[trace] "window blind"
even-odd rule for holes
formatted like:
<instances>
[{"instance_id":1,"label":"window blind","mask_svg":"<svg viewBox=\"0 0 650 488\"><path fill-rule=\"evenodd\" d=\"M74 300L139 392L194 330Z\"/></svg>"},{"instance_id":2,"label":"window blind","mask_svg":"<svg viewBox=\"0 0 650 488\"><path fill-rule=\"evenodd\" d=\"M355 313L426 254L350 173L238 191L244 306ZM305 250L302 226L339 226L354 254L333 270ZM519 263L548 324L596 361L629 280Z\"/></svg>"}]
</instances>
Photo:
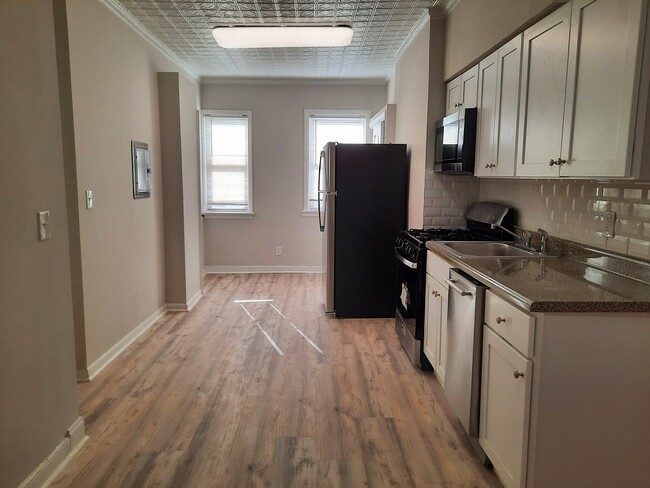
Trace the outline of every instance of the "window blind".
<instances>
[{"instance_id":1,"label":"window blind","mask_svg":"<svg viewBox=\"0 0 650 488\"><path fill-rule=\"evenodd\" d=\"M205 211L240 212L252 212L250 198L249 118L245 116L229 116L205 115L203 122L204 131L203 136L205 188L204 189Z\"/></svg>"}]
</instances>

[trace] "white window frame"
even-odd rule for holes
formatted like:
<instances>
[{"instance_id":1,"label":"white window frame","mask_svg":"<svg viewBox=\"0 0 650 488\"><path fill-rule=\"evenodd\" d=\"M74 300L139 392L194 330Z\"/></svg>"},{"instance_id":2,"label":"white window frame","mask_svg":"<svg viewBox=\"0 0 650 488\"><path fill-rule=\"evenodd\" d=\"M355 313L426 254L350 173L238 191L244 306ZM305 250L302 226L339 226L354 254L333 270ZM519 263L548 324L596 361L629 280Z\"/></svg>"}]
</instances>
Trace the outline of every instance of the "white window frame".
<instances>
[{"instance_id":1,"label":"white window frame","mask_svg":"<svg viewBox=\"0 0 650 488\"><path fill-rule=\"evenodd\" d=\"M252 146L252 110L200 110L200 148L201 204L202 216L210 218L251 218L254 216L253 205L253 169ZM204 145L204 124L207 116L223 117L244 116L248 118L248 159L247 163L248 169L248 210L244 211L228 210L208 210L206 203L207 188L206 188L207 182Z\"/></svg>"},{"instance_id":2,"label":"white window frame","mask_svg":"<svg viewBox=\"0 0 650 488\"><path fill-rule=\"evenodd\" d=\"M318 217L318 210L310 208L309 203L309 191L310 187L309 182L310 160L309 162L310 153L309 148L310 144L309 137L309 120L313 117L325 117L339 118L352 117L365 118L366 122L364 126L364 138L366 143L370 143L369 136L369 123L371 116L371 111L367 110L359 110L315 109L304 109L304 157L303 170L304 174L303 183L304 190L303 201L303 209L301 213L303 217ZM333 143L339 141L329 141Z\"/></svg>"}]
</instances>

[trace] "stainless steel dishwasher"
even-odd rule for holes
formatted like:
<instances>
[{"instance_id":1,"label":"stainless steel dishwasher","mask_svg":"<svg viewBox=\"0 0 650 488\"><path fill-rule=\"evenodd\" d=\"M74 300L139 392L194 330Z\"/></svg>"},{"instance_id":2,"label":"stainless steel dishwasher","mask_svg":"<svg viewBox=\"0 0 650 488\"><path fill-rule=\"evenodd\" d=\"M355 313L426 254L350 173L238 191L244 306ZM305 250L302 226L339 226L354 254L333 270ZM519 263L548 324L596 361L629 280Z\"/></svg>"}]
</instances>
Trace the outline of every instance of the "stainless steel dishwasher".
<instances>
[{"instance_id":1,"label":"stainless steel dishwasher","mask_svg":"<svg viewBox=\"0 0 650 488\"><path fill-rule=\"evenodd\" d=\"M453 410L482 461L487 464L489 460L478 444L479 427L481 365L483 320L485 295L485 286L458 269L451 269L447 281L449 288L447 334L447 363L445 377L445 394Z\"/></svg>"}]
</instances>

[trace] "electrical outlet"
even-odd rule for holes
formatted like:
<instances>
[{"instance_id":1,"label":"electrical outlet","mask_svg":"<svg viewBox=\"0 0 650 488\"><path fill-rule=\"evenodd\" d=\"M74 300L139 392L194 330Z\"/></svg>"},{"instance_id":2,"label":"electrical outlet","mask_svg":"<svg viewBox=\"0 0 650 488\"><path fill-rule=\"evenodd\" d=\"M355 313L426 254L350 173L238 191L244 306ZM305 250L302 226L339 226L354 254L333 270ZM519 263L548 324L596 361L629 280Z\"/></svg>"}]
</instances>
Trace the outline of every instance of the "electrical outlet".
<instances>
[{"instance_id":1,"label":"electrical outlet","mask_svg":"<svg viewBox=\"0 0 650 488\"><path fill-rule=\"evenodd\" d=\"M93 207L93 191L91 190L87 190L85 191L86 199L86 208L88 209L92 209Z\"/></svg>"},{"instance_id":2,"label":"electrical outlet","mask_svg":"<svg viewBox=\"0 0 650 488\"><path fill-rule=\"evenodd\" d=\"M50 215L49 211L42 211L37 213L38 219L38 240L41 241L47 240L51 238L50 221Z\"/></svg>"},{"instance_id":3,"label":"electrical outlet","mask_svg":"<svg viewBox=\"0 0 650 488\"><path fill-rule=\"evenodd\" d=\"M603 213L603 219L602 236L607 237L615 237L615 231L616 213L609 211Z\"/></svg>"},{"instance_id":4,"label":"electrical outlet","mask_svg":"<svg viewBox=\"0 0 650 488\"><path fill-rule=\"evenodd\" d=\"M283 248L281 246L277 246L275 249L275 252L276 256L282 256L283 252Z\"/></svg>"}]
</instances>

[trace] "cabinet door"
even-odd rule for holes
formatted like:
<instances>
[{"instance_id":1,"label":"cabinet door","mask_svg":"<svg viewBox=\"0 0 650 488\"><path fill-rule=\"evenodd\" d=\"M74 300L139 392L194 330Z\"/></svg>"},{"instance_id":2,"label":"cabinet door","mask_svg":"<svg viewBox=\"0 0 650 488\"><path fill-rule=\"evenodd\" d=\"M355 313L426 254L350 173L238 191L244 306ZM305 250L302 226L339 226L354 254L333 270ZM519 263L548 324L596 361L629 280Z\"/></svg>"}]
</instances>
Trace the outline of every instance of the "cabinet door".
<instances>
[{"instance_id":1,"label":"cabinet door","mask_svg":"<svg viewBox=\"0 0 650 488\"><path fill-rule=\"evenodd\" d=\"M425 316L424 344L423 349L425 354L431 363L441 384L444 386L446 359L447 349L446 345L447 301L448 293L446 288L436 281L431 275L426 274L426 283Z\"/></svg>"},{"instance_id":2,"label":"cabinet door","mask_svg":"<svg viewBox=\"0 0 650 488\"><path fill-rule=\"evenodd\" d=\"M431 275L426 274L425 319L423 352L429 360L434 369L438 361L437 353L438 349L438 340L440 324L439 299L436 295L436 282Z\"/></svg>"},{"instance_id":3,"label":"cabinet door","mask_svg":"<svg viewBox=\"0 0 650 488\"><path fill-rule=\"evenodd\" d=\"M437 356L437 361L434 367L435 370L440 382L444 389L447 354L447 325L448 303L448 289L439 284L438 292L439 294L439 307L440 311L439 330L437 346L438 347Z\"/></svg>"},{"instance_id":4,"label":"cabinet door","mask_svg":"<svg viewBox=\"0 0 650 488\"><path fill-rule=\"evenodd\" d=\"M630 168L633 132L632 127L637 87L642 21L645 17L645 8L643 0L573 0L568 67L567 96L562 147L562 159L567 161L560 168L560 176L626 176Z\"/></svg>"},{"instance_id":5,"label":"cabinet door","mask_svg":"<svg viewBox=\"0 0 650 488\"><path fill-rule=\"evenodd\" d=\"M495 471L501 480L505 488L521 488L525 486L531 385L532 361L524 357L488 327L484 327L482 370L480 427L479 442L493 464Z\"/></svg>"},{"instance_id":6,"label":"cabinet door","mask_svg":"<svg viewBox=\"0 0 650 488\"><path fill-rule=\"evenodd\" d=\"M475 171L475 176L491 176L494 167L495 129L497 102L497 67L498 53L497 51L480 62L478 68L478 100L477 141Z\"/></svg>"},{"instance_id":7,"label":"cabinet door","mask_svg":"<svg viewBox=\"0 0 650 488\"><path fill-rule=\"evenodd\" d=\"M561 156L562 130L565 103L570 14L572 5L568 3L524 32L523 47L519 135L518 160L516 175L521 176L559 176L559 168L557 164L549 165L551 160L557 161Z\"/></svg>"},{"instance_id":8,"label":"cabinet door","mask_svg":"<svg viewBox=\"0 0 650 488\"><path fill-rule=\"evenodd\" d=\"M494 154L492 163L496 165L492 170L492 176L515 176L517 135L519 108L519 98L523 33L499 49L497 55L496 119L495 124Z\"/></svg>"},{"instance_id":9,"label":"cabinet door","mask_svg":"<svg viewBox=\"0 0 650 488\"><path fill-rule=\"evenodd\" d=\"M462 76L458 76L457 78L448 83L446 88L447 92L446 97L446 115L450 114L457 111L462 100L461 87L461 82Z\"/></svg>"},{"instance_id":10,"label":"cabinet door","mask_svg":"<svg viewBox=\"0 0 650 488\"><path fill-rule=\"evenodd\" d=\"M463 108L473 108L477 107L478 91L478 79L479 69L477 64L461 75L461 91L462 97L460 106Z\"/></svg>"}]
</instances>

